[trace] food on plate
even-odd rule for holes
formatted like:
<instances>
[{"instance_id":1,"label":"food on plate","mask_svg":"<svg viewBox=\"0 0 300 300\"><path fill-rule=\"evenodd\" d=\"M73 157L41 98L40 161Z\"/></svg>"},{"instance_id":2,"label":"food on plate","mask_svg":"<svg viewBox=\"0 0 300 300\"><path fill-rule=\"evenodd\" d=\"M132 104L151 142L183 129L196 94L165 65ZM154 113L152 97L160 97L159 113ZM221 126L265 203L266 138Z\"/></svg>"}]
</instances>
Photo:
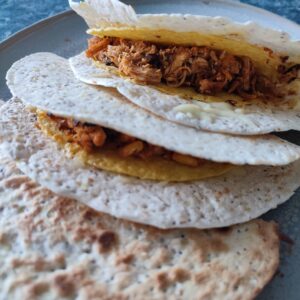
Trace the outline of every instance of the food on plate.
<instances>
[{"instance_id":1,"label":"food on plate","mask_svg":"<svg viewBox=\"0 0 300 300\"><path fill-rule=\"evenodd\" d=\"M113 87L134 103L156 114L172 121L198 128L214 131L248 135L293 129L300 130L299 120L300 116L299 95L300 44L296 41L291 41L286 34L251 23L237 23L225 18L184 15L136 15L132 8L118 1L114 1L109 13L103 8L107 3L103 0L95 0L78 3L70 2L71 6L89 25L88 33L94 36L89 41L85 55L71 58L70 62L76 76L85 82ZM232 118L239 119L231 123ZM93 69L89 62L93 63Z\"/></svg>"},{"instance_id":2,"label":"food on plate","mask_svg":"<svg viewBox=\"0 0 300 300\"><path fill-rule=\"evenodd\" d=\"M161 36L159 31L155 33L160 36L155 43L143 39L148 36L146 32L139 33L137 28L133 28L133 36L136 32L142 38L137 41L135 35L132 40L130 29L125 33L115 30L114 35L128 36L128 38L118 37L110 37L110 31L90 30L90 34L97 35L89 40L86 56L95 60L101 64L114 67L117 72L132 79L137 82L152 85L159 85L163 83L171 87L190 87L200 94L213 95L223 92L234 94L246 99L255 99L259 97L266 99L275 98L274 101L283 97L284 84L288 84L297 79L300 64L296 64L286 68L283 63L275 68L269 75L278 77L276 82L262 73L268 70L268 60L261 68L261 73L255 63L246 53L239 55L234 55L227 52L232 52L232 48L220 50L207 46L185 46L184 44L198 44L194 39L186 42L185 37L186 33L181 33L182 37L178 42L184 45L178 45L176 41L168 46L165 36ZM223 45L219 44L221 49Z\"/></svg>"},{"instance_id":3,"label":"food on plate","mask_svg":"<svg viewBox=\"0 0 300 300\"><path fill-rule=\"evenodd\" d=\"M7 83L13 95L19 98L25 103L58 117L70 118L85 123L96 125L116 131L180 154L221 163L229 163L237 165L285 165L300 158L300 147L271 135L247 137L234 136L209 132L195 129L170 122L154 115L134 105L114 89L94 86L85 84L75 78L66 59L50 53L37 53L28 56L14 63L7 74Z\"/></svg>"},{"instance_id":4,"label":"food on plate","mask_svg":"<svg viewBox=\"0 0 300 300\"><path fill-rule=\"evenodd\" d=\"M162 228L187 227L208 228L226 226L247 221L256 217L287 200L299 186L299 167L300 147L271 135L248 137L233 136L199 130L173 123L158 117L134 105L114 89L84 84L74 77L67 60L51 53L37 53L28 56L14 63L7 74L7 83L15 98L2 108L0 137L2 141L2 147L10 157L16 160L18 166L25 174L42 185L61 195L76 199L99 211L105 212L114 216ZM124 154L131 146L126 140L133 139L135 148L137 144L147 148L156 147L167 156L140 157L138 153L129 156ZM198 165L186 165L196 160ZM119 139L125 140L125 146Z\"/></svg>"},{"instance_id":5,"label":"food on plate","mask_svg":"<svg viewBox=\"0 0 300 300\"><path fill-rule=\"evenodd\" d=\"M277 108L270 109L266 106L258 109L257 105L248 105L242 108L236 106L235 98L231 96L227 102L221 102L214 96L214 102L206 102L207 96L203 96L203 101L183 99L180 95L162 93L161 91L148 86L136 84L116 75L111 73L109 70L100 68L91 59L87 58L85 54L82 53L69 59L70 65L76 77L82 81L89 84L116 88L122 94L133 103L157 115L170 121L199 129L205 129L210 131L228 133L236 135L253 135L267 133L274 131L284 131L292 129L299 130L300 126L300 113L297 109L289 110Z\"/></svg>"},{"instance_id":6,"label":"food on plate","mask_svg":"<svg viewBox=\"0 0 300 300\"><path fill-rule=\"evenodd\" d=\"M70 118L62 118L42 112L37 112L37 123L40 129L70 151L73 155L77 154L85 163L100 169L106 170L137 177L143 179L174 181L186 181L197 180L221 175L234 167L229 164L216 163L168 150L160 146L156 146L128 135L106 128L96 125L78 122Z\"/></svg>"}]
</instances>

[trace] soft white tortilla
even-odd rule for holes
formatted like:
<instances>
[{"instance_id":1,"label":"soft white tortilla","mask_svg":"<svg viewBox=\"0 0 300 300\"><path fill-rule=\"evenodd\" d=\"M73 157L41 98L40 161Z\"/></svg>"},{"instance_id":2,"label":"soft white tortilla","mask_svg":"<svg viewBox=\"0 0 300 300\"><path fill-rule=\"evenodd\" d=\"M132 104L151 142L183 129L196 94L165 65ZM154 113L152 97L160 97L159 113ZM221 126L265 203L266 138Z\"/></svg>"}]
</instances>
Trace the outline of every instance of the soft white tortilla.
<instances>
[{"instance_id":1,"label":"soft white tortilla","mask_svg":"<svg viewBox=\"0 0 300 300\"><path fill-rule=\"evenodd\" d=\"M13 100L0 108L0 132L1 150L17 162L17 166L29 177L43 186L48 188L57 194L76 199L89 206L99 211L108 213L114 216L162 228L187 227L206 228L221 227L250 220L257 217L290 198L300 184L300 161L283 167L256 167L246 166L238 168L222 176L197 182L183 183L174 183L147 181L127 177L85 167L77 160L68 158L54 141L44 135L35 125L35 115L26 111L24 106L19 100Z\"/></svg>"},{"instance_id":2,"label":"soft white tortilla","mask_svg":"<svg viewBox=\"0 0 300 300\"><path fill-rule=\"evenodd\" d=\"M50 53L37 53L28 56L14 63L7 74L7 83L13 95L18 97L27 104L31 105L60 116L72 117L78 120L100 125L120 131L144 140L152 144L158 145L177 152L219 162L229 162L235 164L268 165L282 165L287 164L300 158L300 147L273 136L242 137L206 132L164 120L142 109L135 106L113 89L103 88L85 84L75 78L66 59Z\"/></svg>"},{"instance_id":3,"label":"soft white tortilla","mask_svg":"<svg viewBox=\"0 0 300 300\"><path fill-rule=\"evenodd\" d=\"M288 33L264 27L254 22L250 21L243 23L235 22L231 19L218 16L214 17L185 14L149 14L137 15L131 6L123 4L122 2L115 0L87 0L80 3L69 0L70 7L85 20L90 28L97 28L113 26L133 26L145 28L160 29L165 29L177 32L198 32L208 34L227 36L231 38L239 39L254 44L269 48L277 52L290 56L291 60L299 61L300 55L300 41L292 41Z\"/></svg>"},{"instance_id":4,"label":"soft white tortilla","mask_svg":"<svg viewBox=\"0 0 300 300\"><path fill-rule=\"evenodd\" d=\"M279 258L279 239L277 227L273 222L255 221L222 230L193 230L187 229L161 230L124 221L99 213L73 200L60 197L41 187L20 172L11 160L3 159L0 154L0 241L1 245L0 292L0 299L21 299L25 300L42 299L97 299L106 300L127 299L160 300L169 299L194 300L198 299L249 300L254 298L273 276L278 266Z\"/></svg>"},{"instance_id":5,"label":"soft white tortilla","mask_svg":"<svg viewBox=\"0 0 300 300\"><path fill-rule=\"evenodd\" d=\"M174 122L200 129L233 134L248 135L262 134L277 131L300 130L300 111L290 110L283 110L279 108L270 109L265 107L249 106L243 109L243 114L238 110L230 110L229 114L225 112L216 104L216 110L211 113L205 111L203 102L195 100L186 100L180 96L166 94L150 86L140 85L120 77L110 70L98 67L93 61L85 56L85 52L69 59L70 65L76 77L85 83L115 88L128 99L137 105L157 115ZM200 116L193 114L188 114L176 111L177 106L191 104L202 111Z\"/></svg>"}]
</instances>

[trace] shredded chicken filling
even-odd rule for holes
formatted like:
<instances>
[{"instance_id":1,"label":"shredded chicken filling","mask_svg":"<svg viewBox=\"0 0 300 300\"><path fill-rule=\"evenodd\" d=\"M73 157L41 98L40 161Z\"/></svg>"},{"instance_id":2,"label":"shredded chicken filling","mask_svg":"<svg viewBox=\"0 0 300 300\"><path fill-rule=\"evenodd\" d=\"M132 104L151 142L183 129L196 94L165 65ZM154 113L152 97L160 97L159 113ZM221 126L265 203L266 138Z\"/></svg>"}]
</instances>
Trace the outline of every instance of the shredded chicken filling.
<instances>
[{"instance_id":1,"label":"shredded chicken filling","mask_svg":"<svg viewBox=\"0 0 300 300\"><path fill-rule=\"evenodd\" d=\"M76 143L82 147L85 151L90 152L100 151L101 149L112 150L116 151L121 157L127 157L131 156L146 160L156 156L161 157L165 159L174 161L178 163L192 167L199 167L205 161L191 156L170 151L162 147L154 145L117 131L88 123L82 123L69 118L63 118L48 114L48 117L57 123L58 129L64 133L68 141Z\"/></svg>"},{"instance_id":2,"label":"shredded chicken filling","mask_svg":"<svg viewBox=\"0 0 300 300\"><path fill-rule=\"evenodd\" d=\"M246 99L283 97L282 85L291 82L297 77L300 66L298 65L288 68L281 65L278 70L280 80L277 82L273 82L265 76L259 73L256 69L251 59L246 56L235 56L223 51L213 49L205 46L199 47L177 46L170 46L155 44L148 42L106 37L104 38L94 37L89 40L86 55L109 66L113 66L119 69L120 72L138 82L152 85L163 83L173 87L185 86L194 88L199 93L211 95L223 92L227 92L231 94L236 94Z\"/></svg>"}]
</instances>

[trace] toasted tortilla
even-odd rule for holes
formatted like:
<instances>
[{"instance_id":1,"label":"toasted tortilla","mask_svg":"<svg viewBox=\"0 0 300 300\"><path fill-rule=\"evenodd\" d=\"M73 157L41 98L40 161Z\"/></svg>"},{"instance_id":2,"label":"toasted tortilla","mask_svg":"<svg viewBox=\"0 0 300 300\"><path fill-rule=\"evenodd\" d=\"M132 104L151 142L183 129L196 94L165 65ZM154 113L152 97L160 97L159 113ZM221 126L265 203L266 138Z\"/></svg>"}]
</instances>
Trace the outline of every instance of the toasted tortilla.
<instances>
[{"instance_id":1,"label":"toasted tortilla","mask_svg":"<svg viewBox=\"0 0 300 300\"><path fill-rule=\"evenodd\" d=\"M207 228L221 227L243 222L257 217L290 198L300 184L300 161L283 167L246 166L235 169L221 176L204 180L185 183L172 183L141 180L94 169L83 165L80 160L70 157L61 149L57 143L42 133L36 126L36 115L32 112L28 112L20 101L15 99L10 101L0 108L0 150L17 162L18 168L33 180L45 187L60 195L76 199L98 211L105 212L117 217L155 226L162 228L188 227Z\"/></svg>"},{"instance_id":2,"label":"toasted tortilla","mask_svg":"<svg viewBox=\"0 0 300 300\"><path fill-rule=\"evenodd\" d=\"M300 147L270 135L250 137L233 136L203 131L170 122L154 115L134 105L114 89L86 85L75 78L66 59L50 53L35 53L15 62L6 75L7 83L13 95L19 98L27 104L61 117L70 117L79 121L91 123L113 129L176 152L218 162L225 162L239 165L243 164L260 165L285 165L300 158Z\"/></svg>"},{"instance_id":3,"label":"toasted tortilla","mask_svg":"<svg viewBox=\"0 0 300 300\"><path fill-rule=\"evenodd\" d=\"M0 186L1 228L0 233L2 263L0 273L0 287L2 299L73 299L79 297L83 299L156 299L196 299L207 297L214 299L253 299L273 277L279 262L279 239L277 226L272 222L258 220L221 230L199 230L185 229L161 230L128 222L99 213L73 200L60 197L36 184L18 170L14 162L0 157Z\"/></svg>"},{"instance_id":4,"label":"toasted tortilla","mask_svg":"<svg viewBox=\"0 0 300 300\"><path fill-rule=\"evenodd\" d=\"M142 179L146 179L164 181L177 181L175 182L198 180L221 175L233 168L233 165L216 163L209 161L202 161L200 166L196 167L190 167L171 160L167 160L160 157L154 157L144 160L137 157L122 157L114 150L101 149L93 152L87 152L78 144L70 142L63 132L59 130L57 123L49 118L45 112L37 112L37 123L40 129L47 135L56 141L72 155L76 155L86 164L93 167L104 170L135 177Z\"/></svg>"},{"instance_id":5,"label":"toasted tortilla","mask_svg":"<svg viewBox=\"0 0 300 300\"><path fill-rule=\"evenodd\" d=\"M153 113L170 121L189 126L194 128L226 133L244 135L248 135L263 134L276 131L300 130L300 110L284 109L276 107L272 108L262 104L250 105L242 107L235 107L227 103L223 103L218 97L214 96L201 95L186 89L163 89L151 86L142 85L135 83L117 75L113 69L99 64L86 57L85 53L82 53L69 59L70 65L76 77L83 82L90 84L116 88L122 94L133 103ZM238 96L224 94L225 99L238 101ZM198 98L189 101L185 98Z\"/></svg>"}]
</instances>

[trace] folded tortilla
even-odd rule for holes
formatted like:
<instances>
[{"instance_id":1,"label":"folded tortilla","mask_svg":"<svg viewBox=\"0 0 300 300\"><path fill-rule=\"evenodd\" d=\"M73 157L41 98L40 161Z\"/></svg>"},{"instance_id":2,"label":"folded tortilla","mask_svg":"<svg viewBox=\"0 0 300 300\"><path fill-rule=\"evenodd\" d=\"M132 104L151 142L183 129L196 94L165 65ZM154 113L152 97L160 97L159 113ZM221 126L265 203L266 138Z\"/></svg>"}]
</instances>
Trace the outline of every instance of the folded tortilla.
<instances>
[{"instance_id":1,"label":"folded tortilla","mask_svg":"<svg viewBox=\"0 0 300 300\"><path fill-rule=\"evenodd\" d=\"M173 122L195 128L217 132L242 135L252 135L291 130L300 130L300 112L298 109L290 110L278 108L271 108L264 106L251 105L241 108L232 107L229 103L220 102L218 98L214 96L215 102L206 103L206 95L203 99L203 102L195 100L187 100L179 95L173 95L164 93L150 86L140 85L119 76L107 68L102 68L92 60L86 57L85 53L82 53L69 59L70 65L76 77L83 82L90 84L116 88L119 92L132 102L154 114ZM227 99L235 99L233 95Z\"/></svg>"},{"instance_id":2,"label":"folded tortilla","mask_svg":"<svg viewBox=\"0 0 300 300\"><path fill-rule=\"evenodd\" d=\"M153 145L157 145L178 153L212 161L240 165L248 164L255 165L285 165L300 158L300 147L270 135L250 137L231 136L224 134L213 133L194 129L167 121L135 106L113 89L103 88L87 85L74 78L73 74L66 59L50 53L37 53L28 56L14 63L7 74L7 83L13 95L19 98L27 104L60 117L68 117L83 122L102 126L140 139Z\"/></svg>"},{"instance_id":3,"label":"folded tortilla","mask_svg":"<svg viewBox=\"0 0 300 300\"><path fill-rule=\"evenodd\" d=\"M42 188L20 172L13 161L0 157L0 187L1 227L0 234L2 262L0 272L1 279L0 286L2 299L72 299L80 297L82 299L161 299L196 299L207 297L214 299L253 299L273 277L279 262L279 239L277 226L272 222L258 220L220 230L197 230L185 229L161 230L124 221L97 212L71 199L59 197L46 189Z\"/></svg>"},{"instance_id":4,"label":"folded tortilla","mask_svg":"<svg viewBox=\"0 0 300 300\"><path fill-rule=\"evenodd\" d=\"M88 33L103 39L110 40L104 46L96 42L88 50L91 61L96 61L98 70L84 66L83 59L77 58L70 61L77 77L86 82L114 87L136 104L172 121L198 128L235 134L255 134L294 129L299 130L300 107L299 102L300 81L297 74L300 60L300 42L290 40L287 34L259 26L254 23L241 24L219 17L192 16L188 15L136 15L132 8L116 1L93 0L79 3L70 2L71 7L84 18L90 27ZM218 58L217 65L224 65L227 57L228 66L221 71L211 70L202 76L203 68L194 74L195 64L200 64L199 59L204 63L197 55L183 60L184 48L193 47L212 49L214 62ZM209 84L219 86L225 75L226 83L223 90L217 90L213 93L213 87L204 88ZM147 48L143 54L140 44L130 46L130 43L139 43L139 41L146 42ZM153 84L154 79L162 68L162 82ZM200 91L196 92L184 85L192 86L196 82ZM125 75L135 82L123 84ZM154 47L163 47L162 52L150 50ZM238 65L241 71L233 71L233 65ZM121 39L120 51L118 48L116 39ZM254 95L251 91L251 86L259 91ZM187 83L178 87L177 81ZM110 8L110 12L102 8L106 6ZM232 64L228 62L236 57ZM169 45L170 51L164 50ZM168 59L164 57L170 52ZM156 64L164 64L158 68ZM142 53L138 59L139 50ZM149 43L155 45L150 48ZM210 67L215 64L209 62ZM234 87L239 87L235 92ZM271 93L278 90L275 94Z\"/></svg>"},{"instance_id":5,"label":"folded tortilla","mask_svg":"<svg viewBox=\"0 0 300 300\"><path fill-rule=\"evenodd\" d=\"M204 180L185 183L172 183L144 180L123 176L89 167L76 158L68 157L59 144L42 133L36 126L36 113L28 111L20 101L15 99L9 102L0 109L0 150L13 159L22 172L38 183L60 195L76 199L85 204L99 211L108 213L116 217L164 228L188 227L205 228L221 227L246 221L255 218L290 198L299 185L300 175L299 160L289 165L280 167L246 166L234 169L221 176Z\"/></svg>"}]
</instances>

